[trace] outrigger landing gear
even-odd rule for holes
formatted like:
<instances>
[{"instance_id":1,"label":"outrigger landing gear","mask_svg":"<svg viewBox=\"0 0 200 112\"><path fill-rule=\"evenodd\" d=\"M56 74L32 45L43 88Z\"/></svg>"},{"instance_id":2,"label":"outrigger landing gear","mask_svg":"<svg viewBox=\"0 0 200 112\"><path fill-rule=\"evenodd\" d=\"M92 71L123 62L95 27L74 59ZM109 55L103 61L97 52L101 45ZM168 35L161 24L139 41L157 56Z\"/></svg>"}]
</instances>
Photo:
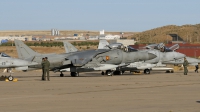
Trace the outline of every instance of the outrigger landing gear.
<instances>
[{"instance_id":1,"label":"outrigger landing gear","mask_svg":"<svg viewBox=\"0 0 200 112\"><path fill-rule=\"evenodd\" d=\"M104 70L103 72L102 70L101 75L105 75Z\"/></svg>"},{"instance_id":2,"label":"outrigger landing gear","mask_svg":"<svg viewBox=\"0 0 200 112\"><path fill-rule=\"evenodd\" d=\"M60 77L64 77L64 75L61 71Z\"/></svg>"}]
</instances>

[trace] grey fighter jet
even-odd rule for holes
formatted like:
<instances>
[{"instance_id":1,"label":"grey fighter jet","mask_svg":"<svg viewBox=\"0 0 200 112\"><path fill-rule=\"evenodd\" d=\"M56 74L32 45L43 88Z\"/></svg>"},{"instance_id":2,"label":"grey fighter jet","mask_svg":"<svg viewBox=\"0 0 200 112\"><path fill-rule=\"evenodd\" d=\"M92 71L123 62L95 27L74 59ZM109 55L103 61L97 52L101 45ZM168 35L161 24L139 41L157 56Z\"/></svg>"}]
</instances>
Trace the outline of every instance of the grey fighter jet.
<instances>
[{"instance_id":1,"label":"grey fighter jet","mask_svg":"<svg viewBox=\"0 0 200 112\"><path fill-rule=\"evenodd\" d=\"M118 67L116 71L113 73L118 74L123 74L123 71L131 71L144 70L144 73L149 74L151 69L154 68L154 70L158 70L157 69L157 68L155 69L155 66L160 65L157 63L161 63L170 61L175 59L179 59L185 57L185 55L181 53L177 52L174 52L175 48L180 46L177 46L177 45L170 47L172 48L170 49L168 49L163 45L165 44L155 44L155 45L147 46L148 49L142 50L137 50L129 46L125 47L123 47L126 52L133 52L137 51L142 52L146 52L154 54L158 57L155 58L150 60L146 60L145 62L139 62L131 63L130 65L126 66L122 66ZM111 49L120 48L120 46L124 46L122 44L118 43L110 44L105 40L100 40L99 46L98 49ZM163 70L170 70L173 68L165 68ZM156 46L157 49L154 49L155 47ZM162 69L160 68L158 69L160 70ZM173 48L173 50L171 50L171 49Z\"/></svg>"},{"instance_id":2,"label":"grey fighter jet","mask_svg":"<svg viewBox=\"0 0 200 112\"><path fill-rule=\"evenodd\" d=\"M50 69L55 72L61 72L60 76L64 76L62 72L67 71L71 72L71 76L79 76L79 72L86 72L90 71L99 70L114 69L121 64L131 63L137 61L145 61L157 57L153 54L144 52L125 52L121 50L115 49L102 49L94 50L78 51L76 52L66 51L70 53L58 54L43 54L35 52L22 42L18 40L15 40L15 43L17 50L19 58L27 60L30 60L34 62L41 63L43 57L48 57L49 60L51 64L50 65ZM28 68L33 68L37 69L41 68L41 64L37 64L39 65L31 66ZM111 75L112 71L105 72L109 75Z\"/></svg>"},{"instance_id":3,"label":"grey fighter jet","mask_svg":"<svg viewBox=\"0 0 200 112\"><path fill-rule=\"evenodd\" d=\"M10 57L10 56L4 53L0 53L0 68L5 68L8 70L6 71L10 73L10 77L9 75L8 79L10 81L14 80L13 79L12 73L11 69L14 68L17 70L22 70L26 71L28 68L28 66L35 65L38 63L34 62L33 62L20 59Z\"/></svg>"}]
</instances>

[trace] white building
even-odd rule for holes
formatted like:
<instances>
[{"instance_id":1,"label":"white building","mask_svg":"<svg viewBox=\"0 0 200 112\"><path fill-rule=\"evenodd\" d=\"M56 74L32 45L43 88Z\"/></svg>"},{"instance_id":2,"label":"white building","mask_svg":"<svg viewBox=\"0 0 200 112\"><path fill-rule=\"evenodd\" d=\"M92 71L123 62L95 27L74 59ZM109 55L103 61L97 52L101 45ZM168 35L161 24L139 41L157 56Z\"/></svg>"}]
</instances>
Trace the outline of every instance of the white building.
<instances>
[{"instance_id":1,"label":"white building","mask_svg":"<svg viewBox=\"0 0 200 112\"><path fill-rule=\"evenodd\" d=\"M100 30L100 35L104 35L104 30L102 30L101 32Z\"/></svg>"},{"instance_id":2,"label":"white building","mask_svg":"<svg viewBox=\"0 0 200 112\"><path fill-rule=\"evenodd\" d=\"M0 42L2 42L2 40L14 41L15 39L23 41L27 40L26 39L26 37L0 37Z\"/></svg>"},{"instance_id":3,"label":"white building","mask_svg":"<svg viewBox=\"0 0 200 112\"><path fill-rule=\"evenodd\" d=\"M100 35L99 38L100 39L112 40L115 39L120 39L120 36L118 35Z\"/></svg>"},{"instance_id":4,"label":"white building","mask_svg":"<svg viewBox=\"0 0 200 112\"><path fill-rule=\"evenodd\" d=\"M89 36L88 40L98 40L100 38L97 36Z\"/></svg>"}]
</instances>

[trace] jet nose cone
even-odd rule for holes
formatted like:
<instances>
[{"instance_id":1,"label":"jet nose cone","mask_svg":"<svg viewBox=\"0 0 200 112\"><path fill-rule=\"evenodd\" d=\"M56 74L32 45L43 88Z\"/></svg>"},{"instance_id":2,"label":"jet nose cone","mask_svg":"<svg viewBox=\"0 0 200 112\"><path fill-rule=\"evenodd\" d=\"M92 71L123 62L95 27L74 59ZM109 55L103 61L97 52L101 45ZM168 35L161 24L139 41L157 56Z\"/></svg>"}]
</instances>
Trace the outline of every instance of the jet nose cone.
<instances>
[{"instance_id":1,"label":"jet nose cone","mask_svg":"<svg viewBox=\"0 0 200 112\"><path fill-rule=\"evenodd\" d=\"M156 58L157 56L151 53L148 53L149 59L150 60Z\"/></svg>"}]
</instances>

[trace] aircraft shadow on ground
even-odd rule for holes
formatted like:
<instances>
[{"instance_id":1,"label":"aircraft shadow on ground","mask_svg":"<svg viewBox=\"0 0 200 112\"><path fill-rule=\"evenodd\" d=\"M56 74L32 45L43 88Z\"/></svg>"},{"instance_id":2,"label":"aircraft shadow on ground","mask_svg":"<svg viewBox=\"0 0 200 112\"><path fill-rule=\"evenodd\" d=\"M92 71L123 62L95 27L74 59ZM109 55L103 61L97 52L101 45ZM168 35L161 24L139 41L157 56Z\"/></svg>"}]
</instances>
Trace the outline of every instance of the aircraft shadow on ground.
<instances>
[{"instance_id":1,"label":"aircraft shadow on ground","mask_svg":"<svg viewBox=\"0 0 200 112\"><path fill-rule=\"evenodd\" d=\"M200 101L195 101L198 103L200 103Z\"/></svg>"},{"instance_id":2,"label":"aircraft shadow on ground","mask_svg":"<svg viewBox=\"0 0 200 112\"><path fill-rule=\"evenodd\" d=\"M40 76L32 76L28 75L30 76L14 76L14 78L24 78L37 77L42 77Z\"/></svg>"}]
</instances>

